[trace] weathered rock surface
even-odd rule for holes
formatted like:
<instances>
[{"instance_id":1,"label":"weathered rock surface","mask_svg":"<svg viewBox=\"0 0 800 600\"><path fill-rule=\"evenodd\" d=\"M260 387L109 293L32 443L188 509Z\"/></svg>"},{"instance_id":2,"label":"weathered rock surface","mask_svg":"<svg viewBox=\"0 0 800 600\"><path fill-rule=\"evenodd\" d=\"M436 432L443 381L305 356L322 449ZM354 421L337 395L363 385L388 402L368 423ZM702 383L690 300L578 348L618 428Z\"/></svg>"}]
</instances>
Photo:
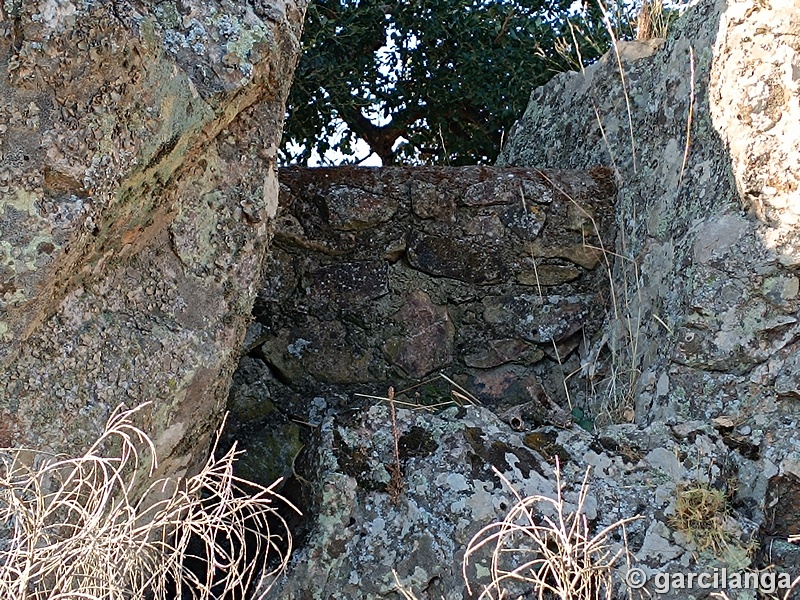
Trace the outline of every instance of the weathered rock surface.
<instances>
[{"instance_id":1,"label":"weathered rock surface","mask_svg":"<svg viewBox=\"0 0 800 600\"><path fill-rule=\"evenodd\" d=\"M800 329L796 319L799 302L794 239L798 234L792 210L800 197L797 185L775 183L797 177L798 156L784 149L797 144L797 135L784 129L795 121L797 80L789 73L799 54L786 40L800 27L795 7L755 8L743 1L724 5L703 1L677 24L669 39L622 44L620 51L627 87L623 90L612 53L582 74L564 74L533 93L530 106L512 134L500 162L507 165L584 167L600 163L615 167L621 186L617 204L619 230L615 279L622 318L618 328L609 330L620 347L636 341L635 370L641 373L636 391L636 414L640 423L680 416L711 418L723 411L759 413L755 384L774 397L773 387L791 396L793 348ZM766 111L782 123L769 128ZM759 94L772 89L769 103ZM631 123L626 108L626 93L631 107Z\"/></svg>"},{"instance_id":2,"label":"weathered rock surface","mask_svg":"<svg viewBox=\"0 0 800 600\"><path fill-rule=\"evenodd\" d=\"M74 453L101 431L110 410L122 401L130 405L154 401L142 425L155 438L162 471L179 476L207 451L210 431L216 428L258 284L278 192L274 163L287 93L298 52L304 1L241 2L228 0L145 3L124 1L43 0L5 3L0 22L0 366L0 444Z\"/></svg>"},{"instance_id":3,"label":"weathered rock surface","mask_svg":"<svg viewBox=\"0 0 800 600\"><path fill-rule=\"evenodd\" d=\"M469 541L478 530L504 516L516 501L514 494L492 470L497 469L522 496L536 495L555 498L554 457L560 460L567 512L576 510L578 493L587 467L591 467L591 489L583 508L594 532L637 513L643 518L626 525L631 561L651 578L668 562L686 570L692 562L693 546L670 525L680 484L702 473L701 479L715 486L725 485L727 478L736 476L736 452L728 449L718 431L699 422L672 427L657 423L644 428L631 424L608 426L598 437L578 428L571 430L544 428L534 432L516 432L485 407L451 408L436 416L425 411L397 410L399 445L405 490L394 500L389 485L395 455L388 405L382 403L362 412L325 420L319 430L316 451L300 474L318 488L316 528L305 547L295 555L291 572L270 597L288 599L394 598L398 591L393 570L403 588L421 598L469 599L460 566ZM756 526L746 520L732 529L745 541ZM486 582L485 573L469 568L473 591ZM621 550L622 531L618 529L608 542L611 553ZM623 559L617 574L621 598L628 597L622 583L626 567ZM691 591L680 589L662 596L666 598L695 598ZM731 560L742 558L731 549ZM724 468L715 460L726 459Z\"/></svg>"},{"instance_id":4,"label":"weathered rock surface","mask_svg":"<svg viewBox=\"0 0 800 600\"><path fill-rule=\"evenodd\" d=\"M743 506L794 506L794 485L770 485L770 495L765 497L768 478L797 476L800 406L797 402L798 311L800 304L797 267L800 262L798 218L800 204L798 138L798 79L800 19L796 3L703 2L698 3L673 29L668 39L622 44L619 52L626 78L623 90L615 56L610 54L583 74L564 74L533 93L529 107L511 136L500 162L504 165L583 168L599 163L615 167L621 187L617 200L618 239L615 281L618 314L591 355L602 357L601 344L607 342L620 358L597 361L592 367L598 379L625 364L631 386L626 402L639 424L720 419L731 424L724 442L738 449L742 482L737 496ZM758 507L751 516L774 535Z\"/></svg>"}]
</instances>

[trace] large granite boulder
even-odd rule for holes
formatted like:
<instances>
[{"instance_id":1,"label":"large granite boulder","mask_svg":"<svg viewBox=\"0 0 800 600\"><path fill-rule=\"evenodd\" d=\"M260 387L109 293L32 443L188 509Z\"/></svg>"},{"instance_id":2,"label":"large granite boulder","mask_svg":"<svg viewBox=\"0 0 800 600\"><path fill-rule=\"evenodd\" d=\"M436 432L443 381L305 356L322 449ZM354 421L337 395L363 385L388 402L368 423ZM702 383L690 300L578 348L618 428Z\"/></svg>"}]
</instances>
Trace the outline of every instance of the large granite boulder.
<instances>
[{"instance_id":1,"label":"large granite boulder","mask_svg":"<svg viewBox=\"0 0 800 600\"><path fill-rule=\"evenodd\" d=\"M629 395L623 401L639 425L688 420L720 424L726 445L737 450L739 516L748 515L762 525L763 564L772 563L771 549L781 547L783 566L798 570L797 552L786 552L786 539L796 528L763 511L794 513L800 457L798 388L800 227L800 174L798 80L800 17L795 3L708 2L697 3L673 28L668 39L626 43L581 74L565 74L532 93L529 107L512 134L500 160L503 165L583 168L600 162L616 169L620 188L617 200L618 239L615 275L618 303L593 354L602 355L600 344L615 348L620 360L597 367L628 375Z\"/></svg>"},{"instance_id":2,"label":"large granite boulder","mask_svg":"<svg viewBox=\"0 0 800 600\"><path fill-rule=\"evenodd\" d=\"M674 27L668 40L621 43L618 56L624 68L624 87L613 51L582 74L563 74L533 92L528 110L517 124L499 162L505 165L582 168L600 163L616 169L619 181L616 280L619 318L609 324L610 343L627 352L636 420L643 423L680 416L705 419L724 413L742 414L746 418L794 409L794 365L800 301L796 269L800 255L797 249L798 174L796 77L792 69L799 57L784 32L797 31L800 21L792 3L758 8L747 2L716 3L708 1L695 6Z\"/></svg>"},{"instance_id":3,"label":"large granite boulder","mask_svg":"<svg viewBox=\"0 0 800 600\"><path fill-rule=\"evenodd\" d=\"M135 1L43 0L4 3L0 15L0 372L0 446L27 446L43 451L78 452L102 430L110 410L122 402L130 406L153 400L140 425L155 438L162 473L181 475L208 452L209 433L216 429L260 278L261 265L277 204L278 187L275 160L287 96L298 51L305 1Z\"/></svg>"}]
</instances>

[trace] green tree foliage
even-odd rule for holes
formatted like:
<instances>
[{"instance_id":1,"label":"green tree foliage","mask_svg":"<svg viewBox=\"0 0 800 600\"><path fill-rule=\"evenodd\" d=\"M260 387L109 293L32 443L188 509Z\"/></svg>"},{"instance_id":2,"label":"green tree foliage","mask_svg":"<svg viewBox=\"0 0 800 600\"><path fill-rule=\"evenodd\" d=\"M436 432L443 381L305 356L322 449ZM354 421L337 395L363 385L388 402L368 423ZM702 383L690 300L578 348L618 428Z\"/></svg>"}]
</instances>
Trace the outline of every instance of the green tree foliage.
<instances>
[{"instance_id":1,"label":"green tree foliage","mask_svg":"<svg viewBox=\"0 0 800 600\"><path fill-rule=\"evenodd\" d=\"M321 155L335 149L355 161L354 148L357 139L364 140L386 165L395 163L462 164L490 163L498 156L504 136L525 108L531 89L548 81L555 73L576 67L575 56L585 64L597 58L610 44L598 5L570 11L572 0L317 0L308 8L303 51L288 104L288 116L282 153L285 162L306 164L314 149Z\"/></svg>"}]
</instances>

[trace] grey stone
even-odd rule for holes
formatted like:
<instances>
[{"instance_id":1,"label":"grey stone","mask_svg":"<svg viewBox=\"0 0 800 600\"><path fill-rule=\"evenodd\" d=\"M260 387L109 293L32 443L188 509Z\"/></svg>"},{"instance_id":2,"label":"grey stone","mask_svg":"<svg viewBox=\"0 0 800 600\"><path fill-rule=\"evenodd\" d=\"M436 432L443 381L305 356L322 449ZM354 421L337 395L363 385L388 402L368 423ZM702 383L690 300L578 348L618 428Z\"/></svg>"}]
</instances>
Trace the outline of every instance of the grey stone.
<instances>
[{"instance_id":1,"label":"grey stone","mask_svg":"<svg viewBox=\"0 0 800 600\"><path fill-rule=\"evenodd\" d=\"M393 198L372 194L359 189L345 186L331 186L324 198L331 227L336 230L363 230L385 222L391 219L397 210L399 204Z\"/></svg>"},{"instance_id":2,"label":"grey stone","mask_svg":"<svg viewBox=\"0 0 800 600\"><path fill-rule=\"evenodd\" d=\"M428 235L412 229L408 234L407 247L409 263L414 267L428 274L439 277L448 277L469 283L484 284L494 284L502 282L508 277L506 268L499 258L497 249L489 245L476 245L472 240L462 240L444 236Z\"/></svg>"}]
</instances>

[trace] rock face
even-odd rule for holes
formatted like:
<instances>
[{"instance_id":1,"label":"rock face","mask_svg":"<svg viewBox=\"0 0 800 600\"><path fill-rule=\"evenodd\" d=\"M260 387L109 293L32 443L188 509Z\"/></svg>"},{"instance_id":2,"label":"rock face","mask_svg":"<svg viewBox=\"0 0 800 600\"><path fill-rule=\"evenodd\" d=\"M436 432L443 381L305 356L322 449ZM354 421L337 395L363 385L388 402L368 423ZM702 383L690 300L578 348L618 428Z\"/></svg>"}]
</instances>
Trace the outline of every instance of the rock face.
<instances>
[{"instance_id":1,"label":"rock face","mask_svg":"<svg viewBox=\"0 0 800 600\"><path fill-rule=\"evenodd\" d=\"M586 467L591 467L590 492L582 508L594 534L631 515L642 516L625 527L632 565L642 569L651 581L669 563L691 571L693 548L671 524L681 483L696 478L698 471L709 485L722 487L735 470L736 451L727 448L722 436L711 426L696 422L672 427L660 423L641 428L633 424L611 425L595 436L578 427L568 430L546 427L533 432L516 432L485 407L451 408L439 414L401 409L397 411L398 442L404 490L394 497L390 483L395 451L389 410L385 404L327 420L319 427L316 449L299 474L319 488L314 528L306 545L296 554L291 571L269 597L291 600L370 598L396 598L401 587L419 598L458 600L479 597L468 593L460 567L471 537L483 527L503 518L517 500L510 486L523 496L556 497L555 463L560 461L566 513L575 512ZM747 562L737 539L747 540L757 526L742 518L739 523L728 524L731 537L727 560L740 566ZM478 553L484 569L468 568L473 593L488 581L486 555ZM624 586L625 560L621 561L616 572L617 598L629 598ZM707 597L683 588L664 592L663 598L678 599ZM612 555L622 549L622 529L615 529L607 544ZM712 562L710 568L722 568L723 562ZM535 508L547 514L544 504ZM715 461L728 460L723 468Z\"/></svg>"},{"instance_id":2,"label":"rock face","mask_svg":"<svg viewBox=\"0 0 800 600\"><path fill-rule=\"evenodd\" d=\"M507 165L584 167L600 163L615 167L621 184L617 205L619 229L615 278L618 297L630 299L618 307L622 318L609 328L612 344L636 349L630 355L637 381L632 395L638 423L684 417L707 419L725 413L752 416L794 410L796 339L800 333L797 266L800 252L797 248L799 203L797 134L792 129L798 109L796 76L792 70L800 57L784 36L797 34L800 21L794 7L753 9L746 1L721 4L702 2L675 26L669 40L625 43L620 50L627 87L623 90L612 53L581 75L565 74L533 93L529 107L509 141L500 162Z\"/></svg>"},{"instance_id":3,"label":"rock face","mask_svg":"<svg viewBox=\"0 0 800 600\"><path fill-rule=\"evenodd\" d=\"M800 17L794 2L755 6L748 2L700 2L676 25L668 40L626 44L619 49L626 81L623 91L615 56L609 55L582 75L562 75L533 93L528 110L518 123L500 162L505 165L579 167L599 163L615 167L621 187L617 202L619 260L615 264L616 297L631 299L616 309L621 318L608 324L606 341L618 348L634 375L629 402L638 424L723 421L724 442L739 452L737 503L760 524L769 541L776 532L758 506L793 506L797 497L791 482L798 476L798 396L797 365L800 335L798 290L800 190L800 157L797 131L799 50L793 40L800 31ZM795 552L792 566L796 572L800 563Z\"/></svg>"},{"instance_id":4,"label":"rock face","mask_svg":"<svg viewBox=\"0 0 800 600\"><path fill-rule=\"evenodd\" d=\"M262 260L277 204L275 157L287 94L298 52L305 1L267 1L97 2L86 0L4 2L0 32L0 274L0 446L29 446L43 450L74 452L101 431L109 411L122 401L131 406L151 399L152 407L141 426L155 437L162 471L178 476L206 451L210 431L216 427L259 281Z\"/></svg>"}]
</instances>

